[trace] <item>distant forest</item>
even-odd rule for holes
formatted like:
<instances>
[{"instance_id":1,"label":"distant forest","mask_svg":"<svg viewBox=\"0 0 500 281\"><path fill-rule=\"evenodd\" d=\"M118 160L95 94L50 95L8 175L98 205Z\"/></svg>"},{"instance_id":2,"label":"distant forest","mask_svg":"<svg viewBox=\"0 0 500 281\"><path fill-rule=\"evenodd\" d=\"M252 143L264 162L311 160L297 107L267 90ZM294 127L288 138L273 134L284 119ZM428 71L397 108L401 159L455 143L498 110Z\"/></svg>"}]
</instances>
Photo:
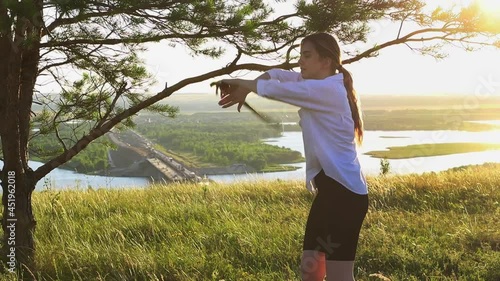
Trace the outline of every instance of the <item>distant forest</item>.
<instances>
[{"instance_id":1,"label":"distant forest","mask_svg":"<svg viewBox=\"0 0 500 281\"><path fill-rule=\"evenodd\" d=\"M447 110L454 109L465 111L480 109L500 109L500 94L478 95L471 94L469 95L424 95L420 96L414 95L366 95L360 94L361 103L363 110L403 110L426 109L430 110L443 109ZM221 112L236 111L232 109L221 109L217 104L218 98L212 93L202 94L177 93L162 101L163 103L179 107L182 114L190 114L202 112ZM258 110L266 112L286 112L297 111L296 107L283 103L258 97L254 94L250 94L247 101Z\"/></svg>"}]
</instances>

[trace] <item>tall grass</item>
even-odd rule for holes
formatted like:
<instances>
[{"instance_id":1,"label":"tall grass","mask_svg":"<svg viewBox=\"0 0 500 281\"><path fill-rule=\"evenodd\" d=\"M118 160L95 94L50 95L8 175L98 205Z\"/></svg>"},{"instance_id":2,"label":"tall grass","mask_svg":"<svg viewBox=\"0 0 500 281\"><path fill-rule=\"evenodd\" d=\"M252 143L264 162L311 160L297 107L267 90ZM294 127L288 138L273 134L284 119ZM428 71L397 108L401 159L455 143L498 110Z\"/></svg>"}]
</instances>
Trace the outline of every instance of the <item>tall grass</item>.
<instances>
[{"instance_id":1,"label":"tall grass","mask_svg":"<svg viewBox=\"0 0 500 281\"><path fill-rule=\"evenodd\" d=\"M133 188L118 190L43 191L35 193L33 198L34 210L38 222L36 232L38 274L40 280L298 280L302 240L305 222L313 196L306 191L301 181L277 181L201 185L189 184L157 185L142 189ZM355 268L358 280L377 280L383 276L392 280L500 280L500 165L488 165L453 171L418 175L369 177L370 193L370 209L362 229ZM6 275L3 280L14 280L13 276Z\"/></svg>"}]
</instances>

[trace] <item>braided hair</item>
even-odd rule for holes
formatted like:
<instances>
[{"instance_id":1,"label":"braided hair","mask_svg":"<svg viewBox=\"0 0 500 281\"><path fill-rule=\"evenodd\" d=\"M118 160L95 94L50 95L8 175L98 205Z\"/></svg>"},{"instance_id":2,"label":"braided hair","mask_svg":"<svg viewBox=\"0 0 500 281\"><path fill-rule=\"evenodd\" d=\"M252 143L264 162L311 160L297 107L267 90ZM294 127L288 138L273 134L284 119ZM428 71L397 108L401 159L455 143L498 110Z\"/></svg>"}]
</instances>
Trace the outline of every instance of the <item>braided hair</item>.
<instances>
[{"instance_id":1,"label":"braided hair","mask_svg":"<svg viewBox=\"0 0 500 281\"><path fill-rule=\"evenodd\" d=\"M340 47L336 39L328 33L315 33L305 37L302 41L302 43L306 41L312 43L320 57L329 58L332 60L332 71L342 73L344 81L344 85L347 91L347 96L351 112L352 118L354 122L354 131L357 145L362 145L363 135L363 125L362 114L356 92L353 86L353 81L351 73L343 67L341 59Z\"/></svg>"}]
</instances>

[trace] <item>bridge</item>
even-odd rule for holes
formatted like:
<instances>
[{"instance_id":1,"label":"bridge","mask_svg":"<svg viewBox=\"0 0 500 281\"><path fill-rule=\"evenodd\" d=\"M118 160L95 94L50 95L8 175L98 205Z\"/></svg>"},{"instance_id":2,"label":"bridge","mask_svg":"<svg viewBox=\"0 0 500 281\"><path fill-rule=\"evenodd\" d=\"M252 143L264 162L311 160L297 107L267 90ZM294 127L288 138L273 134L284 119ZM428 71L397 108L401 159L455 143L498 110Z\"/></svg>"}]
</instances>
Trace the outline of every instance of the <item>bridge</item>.
<instances>
[{"instance_id":1,"label":"bridge","mask_svg":"<svg viewBox=\"0 0 500 281\"><path fill-rule=\"evenodd\" d=\"M111 168L109 172L111 176L127 176L148 177L155 181L165 182L188 181L200 181L201 178L171 157L154 148L152 143L147 139L134 131L131 130L119 133L111 131L108 134L109 139L118 146L117 150L108 152L108 157Z\"/></svg>"}]
</instances>

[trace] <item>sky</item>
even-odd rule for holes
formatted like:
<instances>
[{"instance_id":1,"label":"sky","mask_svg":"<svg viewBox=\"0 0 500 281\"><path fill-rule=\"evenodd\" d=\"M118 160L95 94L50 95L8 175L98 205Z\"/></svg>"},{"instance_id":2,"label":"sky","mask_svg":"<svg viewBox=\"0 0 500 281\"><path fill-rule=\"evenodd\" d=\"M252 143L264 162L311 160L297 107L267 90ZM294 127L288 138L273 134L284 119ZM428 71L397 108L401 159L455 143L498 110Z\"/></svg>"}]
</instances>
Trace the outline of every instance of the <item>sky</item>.
<instances>
[{"instance_id":1,"label":"sky","mask_svg":"<svg viewBox=\"0 0 500 281\"><path fill-rule=\"evenodd\" d=\"M381 50L378 57L365 59L345 66L348 70L352 72L356 89L360 95L437 95L446 94L489 95L500 96L500 49L486 48L472 52L468 52L460 48L450 46L442 49L449 56L445 59L437 60L430 56L424 56L413 51L405 45L401 44ZM171 85L183 79L223 67L235 57L231 53L216 60L200 56L192 57L181 45L174 48L168 46L166 42L148 44L148 51L140 55L144 59L149 70L159 82L150 90L157 92L162 90L166 82ZM366 49L376 43L381 43L395 38L398 31L399 25L385 21L371 24L372 32L369 36L367 44L355 44L361 49ZM209 86L210 81L189 85L173 95L185 93L210 93L214 92ZM445 6L452 4L463 5L475 0L452 1L448 0L429 0L431 7L438 5ZM289 3L275 4L275 10L279 13L285 13L291 10L295 1L285 1ZM500 12L500 0L480 0L489 10L496 9ZM237 74L243 79L253 79L260 73L244 71ZM406 27L403 31L412 31L411 27Z\"/></svg>"}]
</instances>

